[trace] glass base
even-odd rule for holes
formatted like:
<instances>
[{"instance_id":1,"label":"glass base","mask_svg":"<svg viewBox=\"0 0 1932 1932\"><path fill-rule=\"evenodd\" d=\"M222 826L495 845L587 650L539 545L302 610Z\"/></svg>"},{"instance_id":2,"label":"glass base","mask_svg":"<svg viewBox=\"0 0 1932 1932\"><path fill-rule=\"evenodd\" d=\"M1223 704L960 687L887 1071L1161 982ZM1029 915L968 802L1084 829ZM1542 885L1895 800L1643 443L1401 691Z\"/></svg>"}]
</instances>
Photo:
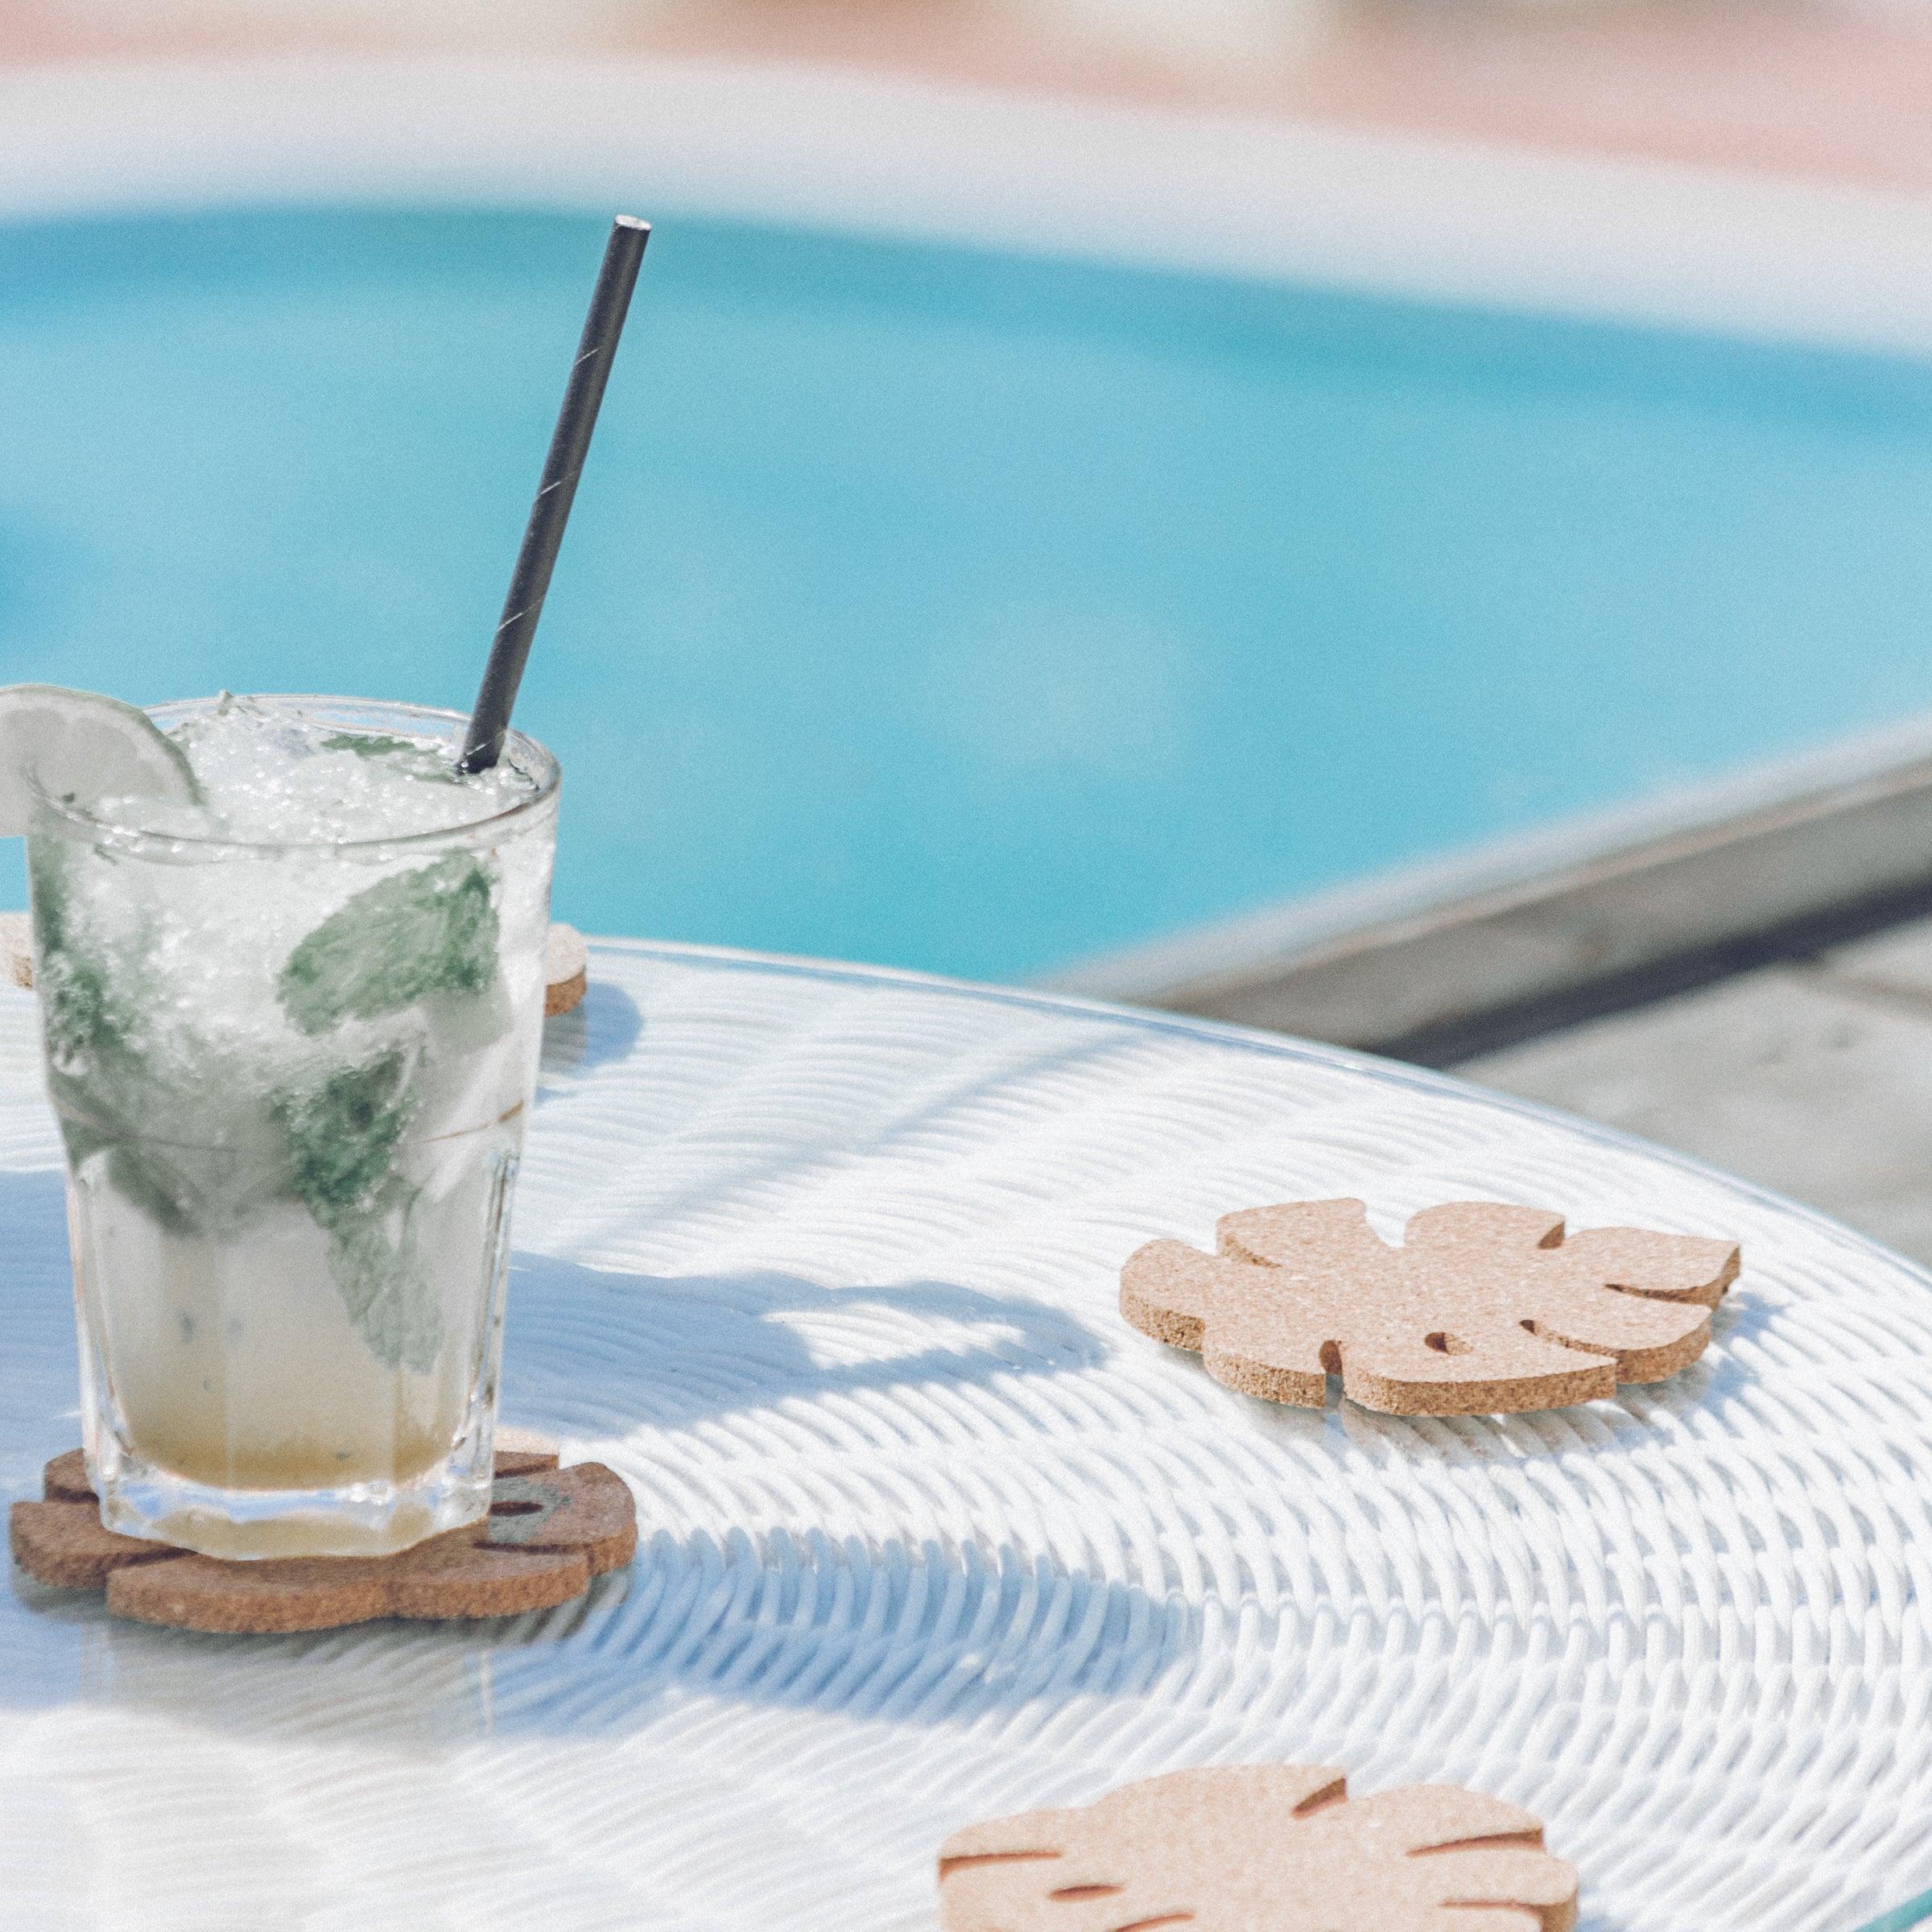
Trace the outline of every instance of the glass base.
<instances>
[{"instance_id":1,"label":"glass base","mask_svg":"<svg viewBox=\"0 0 1932 1932\"><path fill-rule=\"evenodd\" d=\"M114 1532L226 1559L382 1556L397 1553L436 1535L482 1521L489 1512L492 1484L487 1455L481 1469L457 1468L455 1456L408 1482L368 1481L325 1488L248 1490L208 1485L144 1463L137 1455L110 1453L101 1468L89 1454L89 1476L100 1498L102 1525Z\"/></svg>"}]
</instances>

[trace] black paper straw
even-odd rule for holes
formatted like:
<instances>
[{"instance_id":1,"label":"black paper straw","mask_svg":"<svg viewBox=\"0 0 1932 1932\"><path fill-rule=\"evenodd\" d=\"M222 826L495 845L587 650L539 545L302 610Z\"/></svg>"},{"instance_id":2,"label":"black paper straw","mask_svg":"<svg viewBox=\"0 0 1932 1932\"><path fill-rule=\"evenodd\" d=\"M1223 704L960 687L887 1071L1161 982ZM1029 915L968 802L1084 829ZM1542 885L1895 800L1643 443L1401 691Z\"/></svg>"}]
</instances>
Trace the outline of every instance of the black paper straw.
<instances>
[{"instance_id":1,"label":"black paper straw","mask_svg":"<svg viewBox=\"0 0 1932 1932\"><path fill-rule=\"evenodd\" d=\"M613 223L543 472L457 767L464 774L487 770L497 762L543 606L649 236L649 224L621 214Z\"/></svg>"}]
</instances>

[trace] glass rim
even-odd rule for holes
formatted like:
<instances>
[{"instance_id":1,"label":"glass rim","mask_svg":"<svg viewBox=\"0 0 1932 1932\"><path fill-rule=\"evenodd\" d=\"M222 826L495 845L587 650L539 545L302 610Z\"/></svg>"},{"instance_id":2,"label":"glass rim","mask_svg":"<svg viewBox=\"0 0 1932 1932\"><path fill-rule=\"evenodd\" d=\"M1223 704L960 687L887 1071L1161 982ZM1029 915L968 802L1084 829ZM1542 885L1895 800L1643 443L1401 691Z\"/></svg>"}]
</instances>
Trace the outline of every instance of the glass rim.
<instances>
[{"instance_id":1,"label":"glass rim","mask_svg":"<svg viewBox=\"0 0 1932 1932\"><path fill-rule=\"evenodd\" d=\"M39 810L56 822L56 835L76 834L93 840L109 840L125 850L164 848L183 857L230 855L265 857L297 854L363 855L423 848L471 840L496 828L509 827L554 803L561 783L559 762L541 742L513 728L506 733L504 754L535 780L535 793L479 817L424 831L341 838L256 840L163 831L101 814L89 805L39 795ZM403 701L300 693L223 693L213 696L171 701L144 708L150 719L162 727L211 710L229 696L295 713L328 714L331 710L394 719L400 724L466 728L467 713Z\"/></svg>"}]
</instances>

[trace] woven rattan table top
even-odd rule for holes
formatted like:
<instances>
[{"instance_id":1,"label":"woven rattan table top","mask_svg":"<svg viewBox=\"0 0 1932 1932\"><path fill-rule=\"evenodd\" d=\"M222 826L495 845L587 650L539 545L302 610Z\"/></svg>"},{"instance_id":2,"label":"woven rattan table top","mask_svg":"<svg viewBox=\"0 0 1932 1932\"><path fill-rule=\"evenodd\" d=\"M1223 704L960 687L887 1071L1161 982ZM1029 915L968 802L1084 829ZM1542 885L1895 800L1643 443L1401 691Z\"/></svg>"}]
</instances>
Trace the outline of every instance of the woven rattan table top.
<instances>
[{"instance_id":1,"label":"woven rattan table top","mask_svg":"<svg viewBox=\"0 0 1932 1932\"><path fill-rule=\"evenodd\" d=\"M868 1932L932 1926L939 1842L970 1818L1090 1798L1121 1779L1191 1763L1271 1757L1344 1765L1356 1788L1448 1779L1524 1803L1584 1873L1584 1924L1599 1932L1841 1932L1932 1882L1932 1283L1906 1262L1787 1203L1625 1140L1391 1064L1186 1022L872 972L646 946L595 946L586 1005L551 1027L518 1208L503 1413L621 1471L640 1496L638 1561L547 1616L468 1629L378 1624L315 1637L221 1640L130 1627L17 1578L0 1619L0 1922L47 1928L217 1928ZM1154 1234L1203 1241L1230 1207L1359 1194L1386 1233L1430 1202L1476 1196L1743 1241L1746 1265L1703 1360L1673 1381L1568 1413L1445 1421L1279 1409L1230 1393L1117 1318L1120 1261ZM57 1140L39 1087L30 994L0 994L0 1203L7 1240L0 1471L16 1496L73 1437L76 1387Z\"/></svg>"}]
</instances>

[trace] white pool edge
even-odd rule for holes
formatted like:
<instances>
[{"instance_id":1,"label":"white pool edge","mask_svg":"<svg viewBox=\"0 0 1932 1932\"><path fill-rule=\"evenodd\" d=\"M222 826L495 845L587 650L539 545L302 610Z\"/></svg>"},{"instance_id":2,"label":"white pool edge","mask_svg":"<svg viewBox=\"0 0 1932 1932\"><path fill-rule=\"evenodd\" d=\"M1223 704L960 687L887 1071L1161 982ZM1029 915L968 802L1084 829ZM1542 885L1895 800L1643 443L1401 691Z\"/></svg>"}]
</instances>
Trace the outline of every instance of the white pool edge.
<instances>
[{"instance_id":1,"label":"white pool edge","mask_svg":"<svg viewBox=\"0 0 1932 1932\"><path fill-rule=\"evenodd\" d=\"M860 71L687 59L490 60L308 56L39 65L0 72L0 217L303 200L454 200L730 216L927 238L1844 346L1932 353L1932 200L1870 188L1677 164L1530 151L1360 129L945 85Z\"/></svg>"}]
</instances>

